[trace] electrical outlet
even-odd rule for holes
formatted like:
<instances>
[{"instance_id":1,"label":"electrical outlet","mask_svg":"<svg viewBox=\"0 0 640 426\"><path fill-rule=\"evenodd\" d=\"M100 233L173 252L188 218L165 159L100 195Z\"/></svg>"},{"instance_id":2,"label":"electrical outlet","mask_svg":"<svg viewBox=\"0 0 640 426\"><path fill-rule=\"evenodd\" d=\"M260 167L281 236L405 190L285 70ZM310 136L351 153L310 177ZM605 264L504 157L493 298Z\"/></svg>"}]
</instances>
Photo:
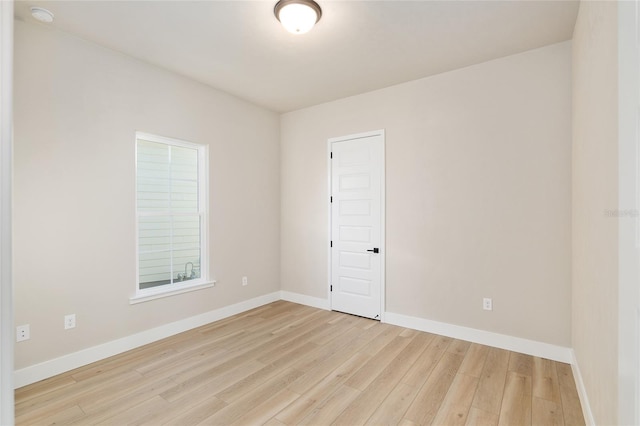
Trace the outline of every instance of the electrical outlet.
<instances>
[{"instance_id":1,"label":"electrical outlet","mask_svg":"<svg viewBox=\"0 0 640 426\"><path fill-rule=\"evenodd\" d=\"M242 279L242 286L247 286L248 284L248 280L247 276L243 276Z\"/></svg>"},{"instance_id":2,"label":"electrical outlet","mask_svg":"<svg viewBox=\"0 0 640 426\"><path fill-rule=\"evenodd\" d=\"M31 325L27 324L25 325L17 326L16 329L16 342L19 342L24 341L30 339L30 326Z\"/></svg>"},{"instance_id":3,"label":"electrical outlet","mask_svg":"<svg viewBox=\"0 0 640 426\"><path fill-rule=\"evenodd\" d=\"M490 298L483 298L483 309L485 310L492 311L492 299Z\"/></svg>"},{"instance_id":4,"label":"electrical outlet","mask_svg":"<svg viewBox=\"0 0 640 426\"><path fill-rule=\"evenodd\" d=\"M75 328L76 326L76 315L74 314L68 314L70 315L65 315L64 320L64 326L65 330Z\"/></svg>"}]
</instances>

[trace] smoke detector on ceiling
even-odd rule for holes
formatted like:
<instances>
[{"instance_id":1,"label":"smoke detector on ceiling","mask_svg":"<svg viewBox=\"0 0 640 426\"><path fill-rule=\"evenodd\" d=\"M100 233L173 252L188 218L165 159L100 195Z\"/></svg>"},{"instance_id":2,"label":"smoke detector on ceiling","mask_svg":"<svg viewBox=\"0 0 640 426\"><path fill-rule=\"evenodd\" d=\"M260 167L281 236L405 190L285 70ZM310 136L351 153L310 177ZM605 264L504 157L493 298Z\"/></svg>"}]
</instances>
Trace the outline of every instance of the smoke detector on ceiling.
<instances>
[{"instance_id":1,"label":"smoke detector on ceiling","mask_svg":"<svg viewBox=\"0 0 640 426\"><path fill-rule=\"evenodd\" d=\"M31 7L30 9L33 17L40 22L49 23L53 22L54 18L54 17L53 13L46 9L38 7Z\"/></svg>"}]
</instances>

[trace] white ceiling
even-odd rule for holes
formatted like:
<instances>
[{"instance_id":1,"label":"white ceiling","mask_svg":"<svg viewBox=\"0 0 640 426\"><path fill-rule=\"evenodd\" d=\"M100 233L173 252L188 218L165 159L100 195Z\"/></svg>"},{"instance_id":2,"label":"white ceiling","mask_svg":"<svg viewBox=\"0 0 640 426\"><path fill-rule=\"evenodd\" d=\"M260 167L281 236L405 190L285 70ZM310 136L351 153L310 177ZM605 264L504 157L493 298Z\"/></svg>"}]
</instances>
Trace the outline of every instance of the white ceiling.
<instances>
[{"instance_id":1,"label":"white ceiling","mask_svg":"<svg viewBox=\"0 0 640 426\"><path fill-rule=\"evenodd\" d=\"M323 10L322 19L310 33L295 36L286 32L272 14L276 0L246 1L72 1L18 0L15 7L17 19L33 22L28 6L44 6L55 14L54 27L186 76L278 112L289 111L377 89L571 39L578 8L578 1L481 1L352 1L318 0Z\"/></svg>"}]
</instances>

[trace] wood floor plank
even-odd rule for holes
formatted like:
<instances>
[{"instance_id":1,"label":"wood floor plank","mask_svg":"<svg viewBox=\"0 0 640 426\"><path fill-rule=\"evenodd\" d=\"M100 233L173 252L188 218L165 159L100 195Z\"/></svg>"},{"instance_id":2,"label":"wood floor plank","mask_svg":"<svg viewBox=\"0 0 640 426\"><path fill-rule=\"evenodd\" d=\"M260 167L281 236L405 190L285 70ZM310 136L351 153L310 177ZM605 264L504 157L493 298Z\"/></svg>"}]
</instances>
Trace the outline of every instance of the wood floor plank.
<instances>
[{"instance_id":1,"label":"wood floor plank","mask_svg":"<svg viewBox=\"0 0 640 426\"><path fill-rule=\"evenodd\" d=\"M431 373L423 386L405 414L404 419L411 421L417 424L431 424L436 415L459 368L462 362L463 357L446 351Z\"/></svg>"},{"instance_id":2,"label":"wood floor plank","mask_svg":"<svg viewBox=\"0 0 640 426\"><path fill-rule=\"evenodd\" d=\"M184 410L180 410L166 416L161 423L162 425L175 426L193 425L201 422L208 417L225 407L227 404L217 398L208 396L210 397Z\"/></svg>"},{"instance_id":3,"label":"wood floor plank","mask_svg":"<svg viewBox=\"0 0 640 426\"><path fill-rule=\"evenodd\" d=\"M222 374L229 369L233 368L239 364L252 361L258 357L257 354L261 354L281 345L279 339L283 339L282 335L275 339L269 331L266 335L271 336L265 341L262 335L255 338L259 343L257 345L249 343L245 348L239 349L235 352L231 352L221 357L216 362L206 361L202 361L186 370L182 369L180 373L170 376L174 381L180 384L182 388L192 388L197 387L210 379L210 377ZM170 396L166 394L163 397L173 400L176 396ZM211 367L212 363L215 366Z\"/></svg>"},{"instance_id":4,"label":"wood floor plank","mask_svg":"<svg viewBox=\"0 0 640 426\"><path fill-rule=\"evenodd\" d=\"M214 410L222 408L225 404L209 394L203 397L199 395L194 395L187 401L183 401L179 403L170 403L165 400L164 404L147 413L143 416L138 418L134 423L140 426L156 426L161 424L170 422L171 420L184 415L195 415L200 410L202 405L207 405L206 414L204 417L211 415Z\"/></svg>"},{"instance_id":5,"label":"wood floor plank","mask_svg":"<svg viewBox=\"0 0 640 426\"><path fill-rule=\"evenodd\" d=\"M534 357L533 360L533 372L532 376L533 380L533 396L561 404L560 387L554 362L544 358Z\"/></svg>"},{"instance_id":6,"label":"wood floor plank","mask_svg":"<svg viewBox=\"0 0 640 426\"><path fill-rule=\"evenodd\" d=\"M107 365L96 364L94 367L72 375L73 379L79 382L97 376L104 378L115 376L121 372L143 366L149 363L159 362L176 354L176 351L171 348L159 350L140 351L136 357L130 358L124 358L116 362L111 362Z\"/></svg>"},{"instance_id":7,"label":"wood floor plank","mask_svg":"<svg viewBox=\"0 0 640 426\"><path fill-rule=\"evenodd\" d=\"M213 328L207 325L191 330L195 333L189 340L180 340L173 343L169 347L182 354L183 358L199 351L204 351L224 345L225 349L229 350L230 346L241 337L249 335L253 331L260 331L262 327L268 327L269 323L258 317L239 317L237 322L230 322L223 320L223 324Z\"/></svg>"},{"instance_id":8,"label":"wood floor plank","mask_svg":"<svg viewBox=\"0 0 640 426\"><path fill-rule=\"evenodd\" d=\"M188 346L194 342L198 342L198 335L197 328L157 341L104 360L81 367L68 373L78 381L81 381L92 378L97 375L102 380L109 376L116 374L120 371L130 369L131 366L146 363L151 357L155 357L167 351L173 350L177 347ZM96 369L100 370L100 374L95 374Z\"/></svg>"},{"instance_id":9,"label":"wood floor plank","mask_svg":"<svg viewBox=\"0 0 640 426\"><path fill-rule=\"evenodd\" d=\"M242 416L233 423L235 425L260 425L265 423L275 416L280 411L301 396L285 388L281 390L271 397L255 407Z\"/></svg>"},{"instance_id":10,"label":"wood floor plank","mask_svg":"<svg viewBox=\"0 0 640 426\"><path fill-rule=\"evenodd\" d=\"M345 342L343 346L339 346L328 356L322 360L318 360L314 367L305 371L305 374L292 383L290 387L293 391L302 394L314 386L326 377L339 366L351 359L354 355L366 345L375 339L383 331L383 327L372 327L357 333L358 337L355 341ZM372 356L361 353L361 363L358 368L366 362Z\"/></svg>"},{"instance_id":11,"label":"wood floor plank","mask_svg":"<svg viewBox=\"0 0 640 426\"><path fill-rule=\"evenodd\" d=\"M473 399L478 385L479 378L458 373L455 377L433 422L435 425L465 425L471 405Z\"/></svg>"},{"instance_id":12,"label":"wood floor plank","mask_svg":"<svg viewBox=\"0 0 640 426\"><path fill-rule=\"evenodd\" d=\"M142 424L149 414L166 407L166 401L159 396L154 396L128 409L121 411L113 416L107 417L102 421L94 424L103 425L117 425L121 424L136 425Z\"/></svg>"},{"instance_id":13,"label":"wood floor plank","mask_svg":"<svg viewBox=\"0 0 640 426\"><path fill-rule=\"evenodd\" d=\"M455 354L463 356L466 355L466 354L468 350L471 345L471 343L466 341L456 339L448 346L447 351Z\"/></svg>"},{"instance_id":14,"label":"wood floor plank","mask_svg":"<svg viewBox=\"0 0 640 426\"><path fill-rule=\"evenodd\" d=\"M116 383L121 383L141 378L140 374L134 371L121 371L118 375L99 377L95 377L81 382L77 382L71 386L59 387L45 392L41 392L36 396L31 396L27 399L23 400L19 398L16 401L16 416L20 416L25 411L32 411L36 410L40 407L60 403L67 400L71 400L79 394L88 393L96 389L102 389Z\"/></svg>"},{"instance_id":15,"label":"wood floor plank","mask_svg":"<svg viewBox=\"0 0 640 426\"><path fill-rule=\"evenodd\" d=\"M309 325L300 327L296 332L289 333L285 338L281 339L280 344L269 351L266 352L257 359L261 362L268 364L282 358L283 352L293 350L296 345L300 346L304 344L311 344L317 347L326 347L330 345L332 341L337 340L343 335L348 333L351 329L354 334L356 330L348 327L331 330L330 339L320 339L324 342L320 344L314 342L315 338L321 336L325 333L327 328L326 323L322 322L318 324L311 322Z\"/></svg>"},{"instance_id":16,"label":"wood floor plank","mask_svg":"<svg viewBox=\"0 0 640 426\"><path fill-rule=\"evenodd\" d=\"M141 404L157 395L164 390L173 385L170 379L164 379L160 381L143 382L139 385L130 387L108 397L101 398L96 402L84 398L80 400L80 406L87 415L78 422L74 422L70 424L98 424L113 416L114 412L119 413L127 410Z\"/></svg>"},{"instance_id":17,"label":"wood floor plank","mask_svg":"<svg viewBox=\"0 0 640 426\"><path fill-rule=\"evenodd\" d=\"M358 345L357 339L361 332L361 331L356 328L349 328L346 332L339 335L327 344L319 348L319 350L302 357L295 361L294 367L302 371L307 372L313 369L320 363L330 358L335 354L341 351L346 347L353 344ZM366 348L371 345L368 344L364 347ZM375 343L377 340L369 341Z\"/></svg>"},{"instance_id":18,"label":"wood floor plank","mask_svg":"<svg viewBox=\"0 0 640 426\"><path fill-rule=\"evenodd\" d=\"M26 401L16 400L15 414L17 423L26 424L35 424L57 412L68 408L74 405L78 405L82 398L89 397L98 397L112 393L116 393L120 389L125 388L141 380L142 376L133 370L110 378L104 382L96 379L78 383L70 388L57 389Z\"/></svg>"},{"instance_id":19,"label":"wood floor plank","mask_svg":"<svg viewBox=\"0 0 640 426\"><path fill-rule=\"evenodd\" d=\"M287 367L281 367L273 365L267 365L237 382L233 383L229 386L220 390L216 395L217 398L228 403L230 403L238 399L247 393L256 386L273 377L283 371Z\"/></svg>"},{"instance_id":20,"label":"wood floor plank","mask_svg":"<svg viewBox=\"0 0 640 426\"><path fill-rule=\"evenodd\" d=\"M252 326L262 323L262 319L256 316L251 316L247 315L234 318L234 319L229 318L206 325L196 329L207 341L214 335L221 337L236 333Z\"/></svg>"},{"instance_id":21,"label":"wood floor plank","mask_svg":"<svg viewBox=\"0 0 640 426\"><path fill-rule=\"evenodd\" d=\"M330 324L327 322L323 323L321 328L316 332L315 332L313 336L309 336L308 341L312 342L321 346L327 344L334 339L339 335L343 333L347 330L351 328L361 328L355 326L362 318L354 317L354 319L348 322L344 322L344 326L334 324Z\"/></svg>"},{"instance_id":22,"label":"wood floor plank","mask_svg":"<svg viewBox=\"0 0 640 426\"><path fill-rule=\"evenodd\" d=\"M286 424L278 420L274 417L264 424L264 426L287 426Z\"/></svg>"},{"instance_id":23,"label":"wood floor plank","mask_svg":"<svg viewBox=\"0 0 640 426\"><path fill-rule=\"evenodd\" d=\"M251 410L255 407L269 399L277 392L282 389L287 387L289 384L303 373L298 370L289 368L285 370L254 389L250 390L242 396L213 415L203 420L200 424L220 424L227 425L232 423Z\"/></svg>"},{"instance_id":24,"label":"wood floor plank","mask_svg":"<svg viewBox=\"0 0 640 426\"><path fill-rule=\"evenodd\" d=\"M535 424L584 425L584 419L571 369L568 365L344 314L278 301L153 343L16 390L16 421L18 425L64 424L157 425L233 424L242 425L265 424L275 426L301 424L398 425L411 426L431 424L504 425Z\"/></svg>"},{"instance_id":25,"label":"wood floor plank","mask_svg":"<svg viewBox=\"0 0 640 426\"><path fill-rule=\"evenodd\" d=\"M328 394L321 393L321 397L317 397L305 395L297 399L279 412L273 419L277 420L280 423L289 425L298 424L322 402L328 396L336 390L332 389L326 393ZM340 386L337 384L336 388Z\"/></svg>"},{"instance_id":26,"label":"wood floor plank","mask_svg":"<svg viewBox=\"0 0 640 426\"><path fill-rule=\"evenodd\" d=\"M209 341L206 345L199 345L189 351L179 351L174 348L170 348L172 352L168 351L165 352L166 356L156 357L156 359L134 366L130 366L142 374L149 377L153 375L161 375L163 370L172 370L181 365L184 365L184 360L194 360L203 359L206 357L215 357L228 351L224 346L225 341ZM226 337L230 340L235 338L242 333L238 332ZM194 340L198 340L197 336Z\"/></svg>"},{"instance_id":27,"label":"wood floor plank","mask_svg":"<svg viewBox=\"0 0 640 426\"><path fill-rule=\"evenodd\" d=\"M266 309L260 311L256 311L256 315L264 319L270 319L279 316L288 315L296 312L307 311L311 310L308 307L300 305L293 305L286 303L279 303L283 301L279 301L272 304L268 305Z\"/></svg>"},{"instance_id":28,"label":"wood floor plank","mask_svg":"<svg viewBox=\"0 0 640 426\"><path fill-rule=\"evenodd\" d=\"M158 381L141 378L138 381L132 382L123 388L117 388L113 387L83 395L77 400L79 404L87 414L103 411L108 407L115 405L124 400L140 399L143 400L149 395L158 394L175 385L170 379L166 378Z\"/></svg>"},{"instance_id":29,"label":"wood floor plank","mask_svg":"<svg viewBox=\"0 0 640 426\"><path fill-rule=\"evenodd\" d=\"M312 343L308 343L301 347L296 348L292 351L286 352L279 362L270 364L250 375L217 393L216 396L220 399L228 403L235 401L255 387L280 373L288 368L290 361L287 357L295 358L312 350L317 349L317 345ZM300 372L299 376L303 374Z\"/></svg>"},{"instance_id":30,"label":"wood floor plank","mask_svg":"<svg viewBox=\"0 0 640 426\"><path fill-rule=\"evenodd\" d=\"M374 341L372 341L364 348L364 352L368 354L373 356L383 348L391 341L397 337L403 330L401 327L394 326L389 324L379 323L376 327L381 327L383 330Z\"/></svg>"},{"instance_id":31,"label":"wood floor plank","mask_svg":"<svg viewBox=\"0 0 640 426\"><path fill-rule=\"evenodd\" d=\"M84 412L78 405L73 405L61 410L57 411L48 416L41 421L38 422L38 424L54 425L61 424L66 424L77 421L85 417L86 414Z\"/></svg>"},{"instance_id":32,"label":"wood floor plank","mask_svg":"<svg viewBox=\"0 0 640 426\"><path fill-rule=\"evenodd\" d=\"M293 315L290 320L283 324L279 324L271 333L275 335L288 333L292 331L297 331L304 330L306 331L319 325L323 328L327 326L322 325L332 319L331 311L318 311L310 310L307 312L301 313L297 315Z\"/></svg>"},{"instance_id":33,"label":"wood floor plank","mask_svg":"<svg viewBox=\"0 0 640 426\"><path fill-rule=\"evenodd\" d=\"M232 350L227 348L219 347L213 350L197 351L186 354L184 357L178 356L174 358L167 364L160 366L153 370L145 371L144 376L148 378L157 378L172 377L178 383L187 382L191 380L199 380L203 375L210 374L214 374L218 371L223 371L234 365L253 358L252 350L257 347L261 347L272 341L273 337L267 336L258 336L254 341L247 343L247 347L239 350Z\"/></svg>"},{"instance_id":34,"label":"wood floor plank","mask_svg":"<svg viewBox=\"0 0 640 426\"><path fill-rule=\"evenodd\" d=\"M320 404L307 416L299 423L302 425L319 425L340 424L338 423L334 423L334 419L355 399L356 399L360 392L350 387L342 385L332 394Z\"/></svg>"},{"instance_id":35,"label":"wood floor plank","mask_svg":"<svg viewBox=\"0 0 640 426\"><path fill-rule=\"evenodd\" d=\"M277 315L265 318L259 317L259 321L254 325L243 328L243 334L241 338L236 338L225 341L224 348L230 353L243 353L249 351L258 346L265 345L264 352L281 343L283 336L287 336L289 332L274 334L273 332L283 327L288 321L296 320L300 317L294 312L285 311ZM308 311L304 314L311 323L313 323L312 319L319 319L318 323L322 322L321 318L326 315L327 311Z\"/></svg>"},{"instance_id":36,"label":"wood floor plank","mask_svg":"<svg viewBox=\"0 0 640 426\"><path fill-rule=\"evenodd\" d=\"M533 357L529 355L512 352L510 354L509 362L508 371L512 371L522 375L529 376L533 376Z\"/></svg>"},{"instance_id":37,"label":"wood floor plank","mask_svg":"<svg viewBox=\"0 0 640 426\"><path fill-rule=\"evenodd\" d=\"M402 380L416 371L424 372L425 364L419 361L426 358L431 362L431 358L425 355L426 352L433 356L434 350L433 341L435 336L428 333L423 333L417 335L414 341L419 343L418 354L417 359L407 359L405 353L410 352L411 348L407 347L407 351L402 352L403 358L395 360L389 368L402 364L405 368L395 369L397 371L386 373L393 374L394 380L387 383L380 382L385 376L383 376L372 383L367 390L368 393L370 388L374 389L374 386L383 386L383 390L389 388L395 384L392 390L377 407L367 421L367 424L397 424L402 418L424 382L428 378L428 373L423 376L423 380L419 382L420 386L412 386L405 383ZM398 380L398 375L406 370L407 371L402 377ZM422 339L421 343L418 339Z\"/></svg>"},{"instance_id":38,"label":"wood floor plank","mask_svg":"<svg viewBox=\"0 0 640 426\"><path fill-rule=\"evenodd\" d=\"M344 330L352 328L360 330L361 333L376 325L380 325L380 322L365 318L352 316L351 321L346 321L336 324L331 324L325 327L325 332L315 337L309 340L321 346L327 344Z\"/></svg>"},{"instance_id":39,"label":"wood floor plank","mask_svg":"<svg viewBox=\"0 0 640 426\"><path fill-rule=\"evenodd\" d=\"M526 376L513 372L508 372L504 392L504 396L501 407L499 421L499 425L509 426L516 425L531 425L532 421L531 412L532 414L532 381L530 376Z\"/></svg>"},{"instance_id":40,"label":"wood floor plank","mask_svg":"<svg viewBox=\"0 0 640 426\"><path fill-rule=\"evenodd\" d=\"M585 424L583 413L570 365L562 363L557 363L556 366L560 388L564 421L565 425L580 425Z\"/></svg>"},{"instance_id":41,"label":"wood floor plank","mask_svg":"<svg viewBox=\"0 0 640 426\"><path fill-rule=\"evenodd\" d=\"M509 352L498 348L490 348L486 358L483 370L474 400L472 404L476 408L496 414L500 414L500 408L502 400L507 372L508 368Z\"/></svg>"},{"instance_id":42,"label":"wood floor plank","mask_svg":"<svg viewBox=\"0 0 640 426\"><path fill-rule=\"evenodd\" d=\"M399 336L409 338L413 338L416 334L420 333L419 331L410 329L403 329L399 335Z\"/></svg>"},{"instance_id":43,"label":"wood floor plank","mask_svg":"<svg viewBox=\"0 0 640 426\"><path fill-rule=\"evenodd\" d=\"M154 377L162 377L173 376L182 371L205 370L232 357L229 350L225 346L225 341L219 342L215 341L204 345L200 345L188 351L177 351L174 355L158 359L145 365L141 365L133 367L138 372L149 378ZM233 339L242 336L244 332L240 332L227 337Z\"/></svg>"},{"instance_id":44,"label":"wood floor plank","mask_svg":"<svg viewBox=\"0 0 640 426\"><path fill-rule=\"evenodd\" d=\"M533 396L531 415L532 417L532 425L545 426L564 426L564 421L562 407L560 404L540 398Z\"/></svg>"},{"instance_id":45,"label":"wood floor plank","mask_svg":"<svg viewBox=\"0 0 640 426\"><path fill-rule=\"evenodd\" d=\"M59 389L61 389L77 383L77 381L70 375L59 375L38 382L18 389L15 392L15 396L16 400L27 401L31 399Z\"/></svg>"},{"instance_id":46,"label":"wood floor plank","mask_svg":"<svg viewBox=\"0 0 640 426\"><path fill-rule=\"evenodd\" d=\"M213 395L223 389L225 389L243 380L248 376L264 368L263 364L252 360L234 366L230 366L227 371L220 371L196 382L187 381L187 382L178 383L160 394L164 399L172 403L179 403L187 399L191 399L193 394L207 393Z\"/></svg>"},{"instance_id":47,"label":"wood floor plank","mask_svg":"<svg viewBox=\"0 0 640 426\"><path fill-rule=\"evenodd\" d=\"M469 348L462 364L460 367L460 373L469 375L477 378L481 377L485 361L489 351L489 347L475 343L472 343Z\"/></svg>"},{"instance_id":48,"label":"wood floor plank","mask_svg":"<svg viewBox=\"0 0 640 426\"><path fill-rule=\"evenodd\" d=\"M472 406L471 407L467 418L466 425L469 426L497 426L499 419L499 415L497 414L485 411Z\"/></svg>"},{"instance_id":49,"label":"wood floor plank","mask_svg":"<svg viewBox=\"0 0 640 426\"><path fill-rule=\"evenodd\" d=\"M402 379L402 382L410 386L418 388L422 387L442 356L453 339L442 336L434 336L430 344L421 357L409 370Z\"/></svg>"},{"instance_id":50,"label":"wood floor plank","mask_svg":"<svg viewBox=\"0 0 640 426\"><path fill-rule=\"evenodd\" d=\"M366 422L367 425L395 425L399 423L420 389L400 382L396 386L376 409Z\"/></svg>"},{"instance_id":51,"label":"wood floor plank","mask_svg":"<svg viewBox=\"0 0 640 426\"><path fill-rule=\"evenodd\" d=\"M356 371L371 357L361 353L355 353L352 357L340 365L323 379L311 388L303 388L302 396L280 412L276 416L279 420L287 424L297 424L308 415L327 398L332 394ZM289 386L289 389L298 389L296 385L300 379L298 379Z\"/></svg>"},{"instance_id":52,"label":"wood floor plank","mask_svg":"<svg viewBox=\"0 0 640 426\"><path fill-rule=\"evenodd\" d=\"M397 337L370 359L353 375L347 380L346 385L358 390L362 391L374 381L377 377L392 361L400 353L407 347L410 341L402 337Z\"/></svg>"},{"instance_id":53,"label":"wood floor plank","mask_svg":"<svg viewBox=\"0 0 640 426\"><path fill-rule=\"evenodd\" d=\"M364 424L372 415L393 389L400 381L406 372L415 362L426 348L431 340L429 336L418 334L414 334L407 345L376 375L375 370L370 370L366 373L371 377L375 377L360 394L336 419L336 423L347 424ZM352 383L350 378L345 384L350 387ZM377 357L373 357L368 364L374 363ZM355 377L363 371L364 367L356 373ZM395 347L395 339L389 344ZM399 339L408 339L410 338L398 336ZM384 353L380 350L379 354Z\"/></svg>"}]
</instances>

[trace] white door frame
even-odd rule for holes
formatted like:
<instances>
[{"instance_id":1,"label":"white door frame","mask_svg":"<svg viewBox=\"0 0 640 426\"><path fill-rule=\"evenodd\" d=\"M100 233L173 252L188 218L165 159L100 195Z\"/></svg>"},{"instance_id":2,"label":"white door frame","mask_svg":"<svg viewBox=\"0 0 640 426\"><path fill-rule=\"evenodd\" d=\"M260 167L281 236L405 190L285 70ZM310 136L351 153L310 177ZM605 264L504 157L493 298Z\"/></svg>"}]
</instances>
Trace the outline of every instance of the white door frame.
<instances>
[{"instance_id":1,"label":"white door frame","mask_svg":"<svg viewBox=\"0 0 640 426\"><path fill-rule=\"evenodd\" d=\"M619 259L618 316L618 420L620 424L640 424L640 219L637 215L640 203L640 121L638 115L640 99L640 1L618 2L618 118L619 122L618 161L619 170L618 207L620 212L635 211L635 217L620 216L618 220Z\"/></svg>"},{"instance_id":2,"label":"white door frame","mask_svg":"<svg viewBox=\"0 0 640 426\"><path fill-rule=\"evenodd\" d=\"M328 182L327 191L328 243L332 238L332 207L331 203L332 187L332 164L331 160L332 144L338 142L375 136L381 136L382 140L382 148L383 156L381 164L381 184L380 215L381 220L380 249L380 259L381 263L380 276L380 321L385 322L386 291L385 278L386 274L385 270L386 258L386 244L385 231L386 227L385 202L386 179L385 166L386 151L385 146L385 129L378 130L327 139L327 182ZM327 243L328 263L327 299L329 300L329 309L332 309L331 279L332 277L332 247Z\"/></svg>"},{"instance_id":3,"label":"white door frame","mask_svg":"<svg viewBox=\"0 0 640 426\"><path fill-rule=\"evenodd\" d=\"M11 168L12 162L13 82L13 33L14 7L13 0L0 1L0 151L0 321L1 325L0 332L0 425L14 425L14 394L13 365L14 353L12 267L11 204L12 174Z\"/></svg>"}]
</instances>

